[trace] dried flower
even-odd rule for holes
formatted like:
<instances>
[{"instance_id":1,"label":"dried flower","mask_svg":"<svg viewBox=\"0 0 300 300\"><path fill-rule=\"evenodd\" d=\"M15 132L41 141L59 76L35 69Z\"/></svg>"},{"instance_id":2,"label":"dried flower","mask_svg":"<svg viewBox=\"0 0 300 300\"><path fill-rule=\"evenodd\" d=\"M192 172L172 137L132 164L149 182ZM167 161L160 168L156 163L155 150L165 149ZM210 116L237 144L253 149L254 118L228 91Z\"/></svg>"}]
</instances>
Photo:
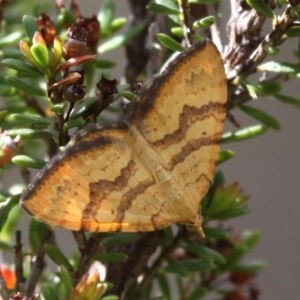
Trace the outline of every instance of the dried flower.
<instances>
[{"instance_id":1,"label":"dried flower","mask_svg":"<svg viewBox=\"0 0 300 300\"><path fill-rule=\"evenodd\" d=\"M97 273L91 274L85 273L82 277L78 284L76 286L72 291L69 300L98 300L100 296L104 293L107 287L107 285L103 283L100 283L99 274Z\"/></svg>"},{"instance_id":2,"label":"dried flower","mask_svg":"<svg viewBox=\"0 0 300 300\"><path fill-rule=\"evenodd\" d=\"M45 41L45 42L48 47L51 46L56 35L56 29L52 20L47 14L43 13L41 13L39 18L36 21L39 27L41 33Z\"/></svg>"},{"instance_id":3,"label":"dried flower","mask_svg":"<svg viewBox=\"0 0 300 300\"><path fill-rule=\"evenodd\" d=\"M63 46L63 56L66 60L80 56L83 56L86 52L88 32L83 28L78 26L73 26L68 29L67 38Z\"/></svg>"}]
</instances>

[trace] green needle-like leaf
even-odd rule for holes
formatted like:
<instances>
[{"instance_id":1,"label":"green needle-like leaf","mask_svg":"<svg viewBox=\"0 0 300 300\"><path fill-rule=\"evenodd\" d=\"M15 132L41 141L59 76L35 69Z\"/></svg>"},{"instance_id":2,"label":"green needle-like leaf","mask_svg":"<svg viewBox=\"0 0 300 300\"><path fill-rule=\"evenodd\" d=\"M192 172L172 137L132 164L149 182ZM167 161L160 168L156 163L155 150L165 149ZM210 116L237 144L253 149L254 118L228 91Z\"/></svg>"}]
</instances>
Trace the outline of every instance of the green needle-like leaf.
<instances>
[{"instance_id":1,"label":"green needle-like leaf","mask_svg":"<svg viewBox=\"0 0 300 300\"><path fill-rule=\"evenodd\" d=\"M161 4L151 3L146 6L146 7L149 11L160 14L171 15L178 15L180 13L178 9L175 9Z\"/></svg>"},{"instance_id":2,"label":"green needle-like leaf","mask_svg":"<svg viewBox=\"0 0 300 300\"><path fill-rule=\"evenodd\" d=\"M255 125L240 130L235 132L230 132L223 134L221 141L221 143L238 142L248 139L256 137L263 134L264 133L268 130L268 127L263 125Z\"/></svg>"},{"instance_id":3,"label":"green needle-like leaf","mask_svg":"<svg viewBox=\"0 0 300 300\"><path fill-rule=\"evenodd\" d=\"M28 36L30 40L32 39L36 31L39 31L39 27L38 26L35 18L29 15L24 15L23 18L23 25Z\"/></svg>"},{"instance_id":4,"label":"green needle-like leaf","mask_svg":"<svg viewBox=\"0 0 300 300\"><path fill-rule=\"evenodd\" d=\"M277 94L276 96L275 94L275 98L283 103L295 106L295 107L300 108L300 99L296 98L286 95L281 94Z\"/></svg>"},{"instance_id":5,"label":"green needle-like leaf","mask_svg":"<svg viewBox=\"0 0 300 300\"><path fill-rule=\"evenodd\" d=\"M168 262L168 266L169 266L168 270L173 272L176 273L182 277L187 277L189 273L189 271L180 263L174 259L170 257L169 257L165 260Z\"/></svg>"},{"instance_id":6,"label":"green needle-like leaf","mask_svg":"<svg viewBox=\"0 0 300 300\"><path fill-rule=\"evenodd\" d=\"M159 33L158 35L157 33L157 38L162 45L174 51L180 51L180 52L184 50L185 48L179 43L169 36L165 34Z\"/></svg>"},{"instance_id":7,"label":"green needle-like leaf","mask_svg":"<svg viewBox=\"0 0 300 300\"><path fill-rule=\"evenodd\" d=\"M268 4L265 3L264 0L246 0L249 6L256 10L256 11L262 15L275 20L276 16L275 14Z\"/></svg>"},{"instance_id":8,"label":"green needle-like leaf","mask_svg":"<svg viewBox=\"0 0 300 300\"><path fill-rule=\"evenodd\" d=\"M276 130L280 130L280 125L278 121L273 117L265 112L255 108L243 105L239 107L242 111L263 123L265 125Z\"/></svg>"},{"instance_id":9,"label":"green needle-like leaf","mask_svg":"<svg viewBox=\"0 0 300 300\"><path fill-rule=\"evenodd\" d=\"M33 76L37 77L44 76L44 75L40 70L29 64L19 60L11 58L7 58L9 59L3 59L1 63L7 67L24 73L29 77Z\"/></svg>"},{"instance_id":10,"label":"green needle-like leaf","mask_svg":"<svg viewBox=\"0 0 300 300\"><path fill-rule=\"evenodd\" d=\"M17 165L23 167L25 167L39 169L43 168L46 164L46 162L42 160L33 158L29 156L25 155L17 155L12 158L12 162Z\"/></svg>"},{"instance_id":11,"label":"green needle-like leaf","mask_svg":"<svg viewBox=\"0 0 300 300\"><path fill-rule=\"evenodd\" d=\"M8 197L6 201L2 202L0 202L0 233L5 223L12 208L17 205L19 201L20 195L13 195L15 196Z\"/></svg>"},{"instance_id":12,"label":"green needle-like leaf","mask_svg":"<svg viewBox=\"0 0 300 300\"><path fill-rule=\"evenodd\" d=\"M70 263L69 261L59 249L55 246L49 244L45 244L45 251L51 260L59 266L63 265L66 269L70 271L70 272L73 271L73 267Z\"/></svg>"},{"instance_id":13,"label":"green needle-like leaf","mask_svg":"<svg viewBox=\"0 0 300 300\"><path fill-rule=\"evenodd\" d=\"M30 97L30 95L42 96L46 96L46 92L35 85L29 83L24 80L19 78L15 76L6 76L5 78L8 83L18 89L22 91L27 93Z\"/></svg>"},{"instance_id":14,"label":"green needle-like leaf","mask_svg":"<svg viewBox=\"0 0 300 300\"><path fill-rule=\"evenodd\" d=\"M39 139L52 138L54 134L54 132L52 132L44 130L39 130L29 129L23 128L25 129L13 129L7 130L8 135L13 136L21 135L22 139Z\"/></svg>"}]
</instances>

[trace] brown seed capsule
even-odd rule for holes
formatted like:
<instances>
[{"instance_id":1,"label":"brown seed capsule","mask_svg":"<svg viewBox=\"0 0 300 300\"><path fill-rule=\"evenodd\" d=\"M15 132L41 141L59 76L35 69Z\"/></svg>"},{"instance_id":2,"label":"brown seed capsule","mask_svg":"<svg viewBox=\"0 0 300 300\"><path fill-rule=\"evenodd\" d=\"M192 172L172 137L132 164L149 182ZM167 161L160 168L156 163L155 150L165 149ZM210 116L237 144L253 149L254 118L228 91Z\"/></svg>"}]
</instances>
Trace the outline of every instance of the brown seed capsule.
<instances>
[{"instance_id":1,"label":"brown seed capsule","mask_svg":"<svg viewBox=\"0 0 300 300\"><path fill-rule=\"evenodd\" d=\"M67 38L64 44L63 49L63 57L67 60L71 58L73 58L84 55L86 53L87 45L87 37L88 35L85 29L77 26L73 26L75 27L71 27L68 29Z\"/></svg>"},{"instance_id":2,"label":"brown seed capsule","mask_svg":"<svg viewBox=\"0 0 300 300\"><path fill-rule=\"evenodd\" d=\"M95 53L96 49L95 49L98 42L100 38L100 24L95 15L94 15L90 18L84 18L82 17L78 19L76 25L83 28L87 31L87 46L92 53Z\"/></svg>"}]
</instances>

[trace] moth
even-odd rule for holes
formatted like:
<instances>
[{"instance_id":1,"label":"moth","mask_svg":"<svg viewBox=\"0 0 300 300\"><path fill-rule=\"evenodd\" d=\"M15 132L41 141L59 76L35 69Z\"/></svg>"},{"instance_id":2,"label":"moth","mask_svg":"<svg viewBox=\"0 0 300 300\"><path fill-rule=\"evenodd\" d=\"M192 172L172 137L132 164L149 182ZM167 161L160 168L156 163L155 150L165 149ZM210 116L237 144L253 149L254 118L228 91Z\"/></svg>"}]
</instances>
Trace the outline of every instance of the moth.
<instances>
[{"instance_id":1,"label":"moth","mask_svg":"<svg viewBox=\"0 0 300 300\"><path fill-rule=\"evenodd\" d=\"M63 153L59 154L40 171L21 196L21 206L30 214L37 219L48 224L76 231L81 230L95 232L128 232L151 231L164 228L174 223L191 224L199 234L203 235L199 210L200 202L207 192L214 175L219 149L219 144L226 112L227 83L221 56L214 44L209 39L195 44L177 56L162 73L156 76L142 87L135 101L130 104L129 112L117 123L82 131L73 138Z\"/></svg>"}]
</instances>

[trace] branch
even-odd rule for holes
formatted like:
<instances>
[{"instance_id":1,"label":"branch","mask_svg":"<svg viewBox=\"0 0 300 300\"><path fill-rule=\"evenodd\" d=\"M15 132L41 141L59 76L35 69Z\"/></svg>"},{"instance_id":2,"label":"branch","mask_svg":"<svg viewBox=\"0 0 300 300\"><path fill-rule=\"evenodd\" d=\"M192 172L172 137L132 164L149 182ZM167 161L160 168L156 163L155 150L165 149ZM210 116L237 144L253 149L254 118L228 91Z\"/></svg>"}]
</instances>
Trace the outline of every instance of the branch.
<instances>
[{"instance_id":1,"label":"branch","mask_svg":"<svg viewBox=\"0 0 300 300\"><path fill-rule=\"evenodd\" d=\"M32 257L30 267L30 275L27 282L25 293L26 296L29 297L34 293L37 283L40 277L45 266L44 258L45 252L43 243L41 243L38 250L36 254Z\"/></svg>"},{"instance_id":2,"label":"branch","mask_svg":"<svg viewBox=\"0 0 300 300\"><path fill-rule=\"evenodd\" d=\"M102 236L98 233L93 233L87 241L86 238L83 232L79 231L80 232L73 232L73 235L77 243L81 256L75 275L75 283L78 283L81 278L83 274L87 272L90 266L93 257L97 251L99 247L99 243Z\"/></svg>"},{"instance_id":3,"label":"branch","mask_svg":"<svg viewBox=\"0 0 300 300\"><path fill-rule=\"evenodd\" d=\"M172 243L167 247L163 249L159 256L156 259L152 266L147 268L142 281L139 284L138 290L136 291L134 300L135 299L139 299L145 288L147 287L157 274L161 267L165 259L178 245L183 238L188 232L186 229L184 229L178 233L173 239Z\"/></svg>"},{"instance_id":4,"label":"branch","mask_svg":"<svg viewBox=\"0 0 300 300\"><path fill-rule=\"evenodd\" d=\"M34 293L36 287L45 266L44 258L45 254L44 244L51 243L53 243L54 237L54 232L50 229L47 234L45 239L42 240L36 253L32 256L30 264L30 274L28 279L27 282L25 290L25 294L27 297L31 297Z\"/></svg>"},{"instance_id":5,"label":"branch","mask_svg":"<svg viewBox=\"0 0 300 300\"><path fill-rule=\"evenodd\" d=\"M15 272L17 281L16 284L16 290L19 291L23 292L25 280L23 270L23 259L22 250L21 235L21 231L17 230L15 234L16 238L15 251Z\"/></svg>"},{"instance_id":6,"label":"branch","mask_svg":"<svg viewBox=\"0 0 300 300\"><path fill-rule=\"evenodd\" d=\"M245 61L238 65L233 69L228 71L228 80L231 81L237 76L241 76L246 77L255 72L256 68L263 60L268 54L266 50L266 46L276 46L280 44L282 40L281 40L283 36L294 22L296 18L292 13L291 8L292 10L292 5L287 5L286 9L282 15L282 16L278 17L277 21L272 32L265 36L265 37L251 53Z\"/></svg>"},{"instance_id":7,"label":"branch","mask_svg":"<svg viewBox=\"0 0 300 300\"><path fill-rule=\"evenodd\" d=\"M110 282L114 282L114 286L109 292L112 294L120 296L121 299L132 299L128 296L133 293L137 278L144 273L146 267L150 257L151 257L161 243L163 238L163 235L161 231L155 231L151 232L143 233L141 239L135 242L128 245L115 247L109 251L110 253L117 252L122 252L128 256L128 260L124 263L113 263L108 266L106 280Z\"/></svg>"},{"instance_id":8,"label":"branch","mask_svg":"<svg viewBox=\"0 0 300 300\"><path fill-rule=\"evenodd\" d=\"M240 18L244 17L244 23L248 26L251 24L256 24L256 31L260 31L263 20L254 9L247 11L240 12L240 15L233 17L230 25L231 31L231 36L229 46L225 54L225 59L227 71L227 78L229 82L233 81L238 75L244 78L255 72L257 67L265 58L268 54L266 50L266 46L276 46L282 43L282 37L288 30L296 19L292 12L292 5L287 5L287 6L283 14L277 18L277 21L272 31L267 35L257 44L257 40L251 39L252 34L254 34L253 29L249 32L245 31L241 31L242 25L236 25L242 23ZM228 109L230 109L245 102L250 100L251 98L246 91L237 90L238 86L228 84ZM287 77L280 76L275 79L277 80L287 80ZM241 44L237 44L240 39ZM256 47L252 48L255 43ZM232 39L234 35L235 40Z\"/></svg>"},{"instance_id":9,"label":"branch","mask_svg":"<svg viewBox=\"0 0 300 300\"><path fill-rule=\"evenodd\" d=\"M179 3L181 15L181 19L183 26L184 33L185 39L187 43L188 47L189 47L194 43L195 39L195 31L193 28L192 20L190 12L190 6L187 0L180 0Z\"/></svg>"}]
</instances>

